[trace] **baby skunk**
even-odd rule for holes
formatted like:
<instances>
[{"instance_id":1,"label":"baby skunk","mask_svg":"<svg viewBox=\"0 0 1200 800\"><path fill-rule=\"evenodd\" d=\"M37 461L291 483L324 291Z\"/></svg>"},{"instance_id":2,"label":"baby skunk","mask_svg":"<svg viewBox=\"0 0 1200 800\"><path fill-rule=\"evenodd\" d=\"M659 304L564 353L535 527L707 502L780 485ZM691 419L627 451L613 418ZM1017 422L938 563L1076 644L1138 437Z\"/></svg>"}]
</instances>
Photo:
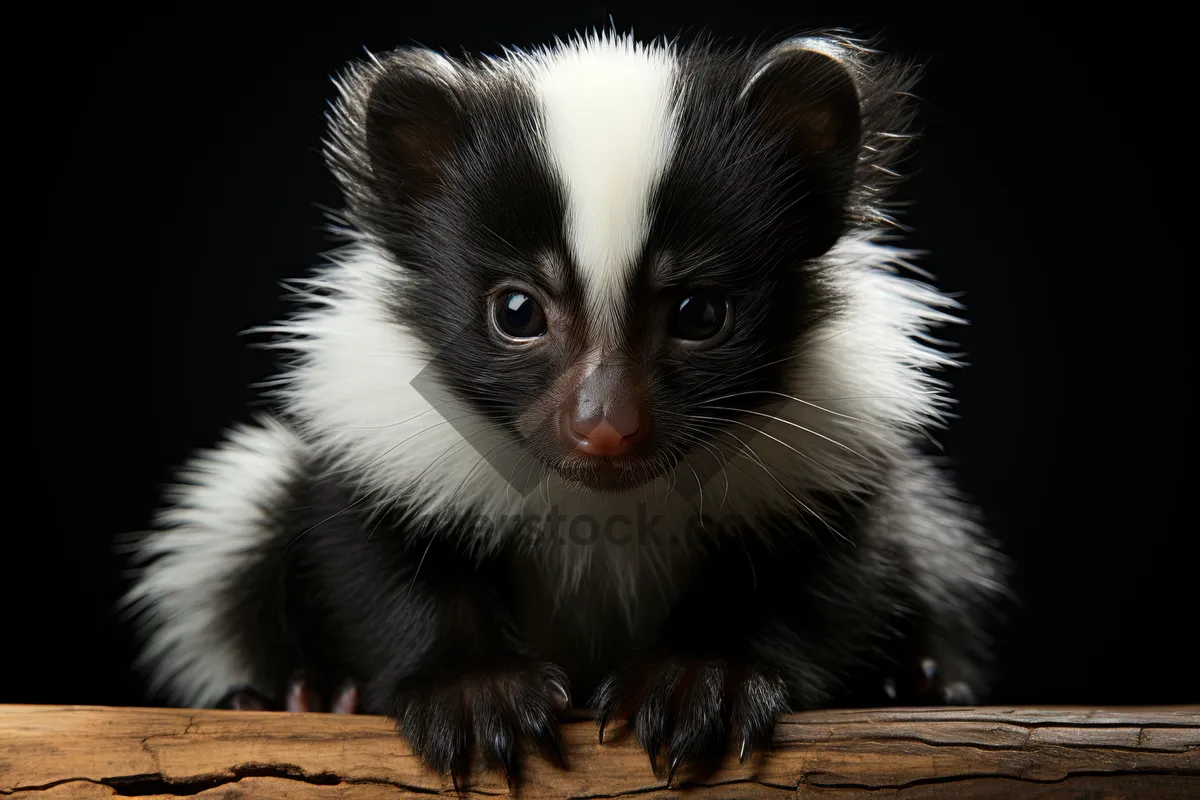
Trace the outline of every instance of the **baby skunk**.
<instances>
[{"instance_id":1,"label":"baby skunk","mask_svg":"<svg viewBox=\"0 0 1200 800\"><path fill-rule=\"evenodd\" d=\"M271 331L289 357L277 387L277 414L231 430L221 444L192 458L137 551L140 572L123 605L147 639L141 661L169 702L358 711L393 716L414 752L458 783L476 760L516 780L526 744L561 759L555 712L575 699L593 704L601 726L624 720L659 770L715 763L731 745L741 757L769 745L775 719L784 711L831 704L972 702L987 685L986 619L1002 591L1001 559L948 478L921 446L951 404L935 373L955 363L928 331L955 320L955 302L907 274L909 253L891 246L884 203L908 124L913 69L835 34L746 48L652 43L604 32L526 52L454 60L424 49L403 49L352 67L341 78L325 154L345 193L344 246L300 291L301 309Z\"/></svg>"}]
</instances>

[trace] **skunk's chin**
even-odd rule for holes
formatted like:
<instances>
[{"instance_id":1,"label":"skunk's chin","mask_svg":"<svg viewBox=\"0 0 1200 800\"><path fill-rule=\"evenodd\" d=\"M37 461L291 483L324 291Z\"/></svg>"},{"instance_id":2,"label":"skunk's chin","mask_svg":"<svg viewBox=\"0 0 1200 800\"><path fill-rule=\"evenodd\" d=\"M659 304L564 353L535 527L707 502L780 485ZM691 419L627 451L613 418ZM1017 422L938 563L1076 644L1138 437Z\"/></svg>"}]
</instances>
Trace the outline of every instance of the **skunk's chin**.
<instances>
[{"instance_id":1,"label":"skunk's chin","mask_svg":"<svg viewBox=\"0 0 1200 800\"><path fill-rule=\"evenodd\" d=\"M666 466L661 460L642 457L572 457L561 460L553 467L566 484L597 492L618 492L639 488L666 473Z\"/></svg>"}]
</instances>

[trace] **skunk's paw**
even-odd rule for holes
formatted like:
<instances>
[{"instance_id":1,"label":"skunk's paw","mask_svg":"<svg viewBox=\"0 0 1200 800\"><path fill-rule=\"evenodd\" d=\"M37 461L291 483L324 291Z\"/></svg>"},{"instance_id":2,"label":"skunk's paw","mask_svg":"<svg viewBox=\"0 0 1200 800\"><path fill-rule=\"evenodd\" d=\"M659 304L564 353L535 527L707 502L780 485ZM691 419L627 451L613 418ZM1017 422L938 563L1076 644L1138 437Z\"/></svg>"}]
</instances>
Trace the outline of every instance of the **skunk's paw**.
<instances>
[{"instance_id":1,"label":"skunk's paw","mask_svg":"<svg viewBox=\"0 0 1200 800\"><path fill-rule=\"evenodd\" d=\"M756 750L770 744L776 719L788 710L788 695L783 679L762 664L733 663L719 658L668 656L632 663L605 679L592 701L597 711L601 743L608 725L619 718L626 721L650 759L652 769L658 774L660 757L665 756L668 786L682 764L710 771L717 769L732 740L742 761Z\"/></svg>"},{"instance_id":2,"label":"skunk's paw","mask_svg":"<svg viewBox=\"0 0 1200 800\"><path fill-rule=\"evenodd\" d=\"M457 675L431 675L404 680L397 692L394 717L413 751L430 767L451 777L457 790L462 790L469 772L473 753L485 768L502 770L511 787L519 785L523 744L531 743L558 766L565 766L556 713L571 706L566 673L551 664L535 663L500 669L476 671Z\"/></svg>"},{"instance_id":3,"label":"skunk's paw","mask_svg":"<svg viewBox=\"0 0 1200 800\"><path fill-rule=\"evenodd\" d=\"M268 697L250 686L234 687L218 701L216 708L238 710L260 710L302 712L317 712L328 711L333 713L348 714L356 713L359 705L359 695L357 687L351 682L347 682L334 692L326 704L307 679L299 674L288 683L282 703Z\"/></svg>"},{"instance_id":4,"label":"skunk's paw","mask_svg":"<svg viewBox=\"0 0 1200 800\"><path fill-rule=\"evenodd\" d=\"M883 691L887 701L904 705L973 705L977 703L977 695L968 683L943 674L938 661L930 657L926 657L919 660L915 667L900 675L886 678L884 682Z\"/></svg>"}]
</instances>

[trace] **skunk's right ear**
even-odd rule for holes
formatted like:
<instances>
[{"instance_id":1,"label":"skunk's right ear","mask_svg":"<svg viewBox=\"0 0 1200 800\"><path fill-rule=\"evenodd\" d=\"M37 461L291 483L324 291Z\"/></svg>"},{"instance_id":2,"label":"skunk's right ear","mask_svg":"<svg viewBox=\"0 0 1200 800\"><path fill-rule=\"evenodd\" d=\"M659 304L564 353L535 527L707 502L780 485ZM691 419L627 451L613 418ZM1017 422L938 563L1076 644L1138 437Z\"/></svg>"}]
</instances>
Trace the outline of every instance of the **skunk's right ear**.
<instances>
[{"instance_id":1,"label":"skunk's right ear","mask_svg":"<svg viewBox=\"0 0 1200 800\"><path fill-rule=\"evenodd\" d=\"M425 198L442 184L446 163L461 132L461 107L456 94L459 73L453 62L429 50L406 49L390 53L381 64L365 101L364 128L366 153L377 190L389 199L411 202Z\"/></svg>"}]
</instances>

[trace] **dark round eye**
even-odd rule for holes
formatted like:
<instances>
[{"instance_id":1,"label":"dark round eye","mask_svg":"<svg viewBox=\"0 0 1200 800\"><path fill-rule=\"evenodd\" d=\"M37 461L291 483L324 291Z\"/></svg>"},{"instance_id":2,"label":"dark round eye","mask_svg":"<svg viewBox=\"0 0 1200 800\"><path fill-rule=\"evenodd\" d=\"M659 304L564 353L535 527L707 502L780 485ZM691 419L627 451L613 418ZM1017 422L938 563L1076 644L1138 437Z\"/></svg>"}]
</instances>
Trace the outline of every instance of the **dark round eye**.
<instances>
[{"instance_id":1,"label":"dark round eye","mask_svg":"<svg viewBox=\"0 0 1200 800\"><path fill-rule=\"evenodd\" d=\"M673 337L688 342L703 342L714 338L723 331L729 313L727 300L723 294L710 290L697 290L685 293L674 308L669 321L670 333Z\"/></svg>"},{"instance_id":2,"label":"dark round eye","mask_svg":"<svg viewBox=\"0 0 1200 800\"><path fill-rule=\"evenodd\" d=\"M547 327L545 315L539 304L529 295L520 291L507 291L498 295L495 302L494 318L497 326L501 333L508 337L519 339L535 338L545 334Z\"/></svg>"}]
</instances>

